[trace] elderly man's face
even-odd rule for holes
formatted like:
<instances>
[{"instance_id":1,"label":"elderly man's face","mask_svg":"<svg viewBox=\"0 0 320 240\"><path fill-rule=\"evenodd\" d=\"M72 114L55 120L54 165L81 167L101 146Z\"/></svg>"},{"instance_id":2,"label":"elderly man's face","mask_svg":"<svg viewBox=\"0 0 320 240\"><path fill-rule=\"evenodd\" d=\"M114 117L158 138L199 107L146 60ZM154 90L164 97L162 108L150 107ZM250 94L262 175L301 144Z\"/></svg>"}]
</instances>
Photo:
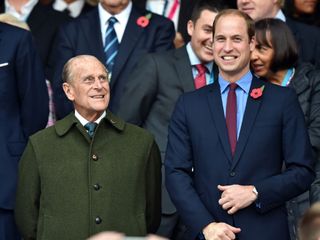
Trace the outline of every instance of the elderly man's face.
<instances>
[{"instance_id":1,"label":"elderly man's face","mask_svg":"<svg viewBox=\"0 0 320 240\"><path fill-rule=\"evenodd\" d=\"M219 68L219 72L227 81L234 82L240 79L243 75L249 71L250 55L254 48L254 41L251 39L250 41L247 31L247 25L245 21L242 17L235 15L227 15L221 17L216 24L214 37L213 40L213 50L215 62Z\"/></svg>"},{"instance_id":2,"label":"elderly man's face","mask_svg":"<svg viewBox=\"0 0 320 240\"><path fill-rule=\"evenodd\" d=\"M278 0L237 0L237 6L239 10L246 13L255 21L257 21L264 18L274 18L280 8L279 7L277 3Z\"/></svg>"},{"instance_id":3,"label":"elderly man's face","mask_svg":"<svg viewBox=\"0 0 320 240\"><path fill-rule=\"evenodd\" d=\"M96 59L92 57L92 58L81 59L77 59L72 63L71 68L71 72L72 78L70 82L64 83L63 87L66 94L69 100L73 101L74 106L77 111L85 118L90 121L95 120L105 111L109 103L110 96L110 92L107 74L102 64Z\"/></svg>"}]
</instances>

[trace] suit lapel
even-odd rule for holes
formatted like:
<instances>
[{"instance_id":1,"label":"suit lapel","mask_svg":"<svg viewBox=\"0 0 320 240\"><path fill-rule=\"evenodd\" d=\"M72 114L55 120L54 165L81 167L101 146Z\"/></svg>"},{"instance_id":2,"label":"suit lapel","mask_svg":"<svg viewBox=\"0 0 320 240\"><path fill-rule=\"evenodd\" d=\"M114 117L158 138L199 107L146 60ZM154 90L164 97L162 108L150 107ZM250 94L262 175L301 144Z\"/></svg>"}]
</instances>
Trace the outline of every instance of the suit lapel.
<instances>
[{"instance_id":1,"label":"suit lapel","mask_svg":"<svg viewBox=\"0 0 320 240\"><path fill-rule=\"evenodd\" d=\"M144 30L144 28L137 25L136 21L142 15L133 7L131 11L127 25L122 39L120 45L118 53L115 60L115 63L112 75L111 88L113 87L116 82L116 80L121 72L132 52L135 49L137 41L138 41L141 34Z\"/></svg>"},{"instance_id":2,"label":"suit lapel","mask_svg":"<svg viewBox=\"0 0 320 240\"><path fill-rule=\"evenodd\" d=\"M81 29L83 32L83 37L87 43L88 49L90 49L90 53L95 56L101 61L105 64L105 57L103 45L101 32L100 21L98 10L97 6L93 11L91 11L82 18L80 20L79 18Z\"/></svg>"},{"instance_id":3,"label":"suit lapel","mask_svg":"<svg viewBox=\"0 0 320 240\"><path fill-rule=\"evenodd\" d=\"M194 82L192 72L192 70L189 58L187 52L186 47L183 47L178 49L174 51L175 61L174 66L177 72L181 85L183 88L184 92L187 92L195 90Z\"/></svg>"},{"instance_id":4,"label":"suit lapel","mask_svg":"<svg viewBox=\"0 0 320 240\"><path fill-rule=\"evenodd\" d=\"M253 77L252 83L250 88L249 95L247 100L246 107L240 132L233 161L232 160L232 165L231 169L233 169L236 165L239 160L242 153L246 145L248 138L250 135L258 112L260 108L261 103L263 99L263 94L260 98L254 99L250 96L252 89L259 88L263 86L264 82L260 80L255 77Z\"/></svg>"},{"instance_id":5,"label":"suit lapel","mask_svg":"<svg viewBox=\"0 0 320 240\"><path fill-rule=\"evenodd\" d=\"M212 118L213 118L217 131L223 147L225 153L227 157L230 164L232 163L231 149L228 138L228 134L224 114L221 97L220 86L217 80L212 85L212 87L207 97L208 103Z\"/></svg>"}]
</instances>

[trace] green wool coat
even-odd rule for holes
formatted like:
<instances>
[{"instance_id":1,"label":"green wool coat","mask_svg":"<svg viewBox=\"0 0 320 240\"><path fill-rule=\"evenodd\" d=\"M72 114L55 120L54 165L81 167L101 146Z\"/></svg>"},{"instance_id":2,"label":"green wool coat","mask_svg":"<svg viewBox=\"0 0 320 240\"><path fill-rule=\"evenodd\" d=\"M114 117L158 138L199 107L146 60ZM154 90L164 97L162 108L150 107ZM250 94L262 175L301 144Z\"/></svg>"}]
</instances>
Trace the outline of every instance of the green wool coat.
<instances>
[{"instance_id":1,"label":"green wool coat","mask_svg":"<svg viewBox=\"0 0 320 240\"><path fill-rule=\"evenodd\" d=\"M161 216L161 162L158 148L151 134L142 129L122 121L107 110L107 115L98 125L92 141L84 128L72 113L51 127L43 130L30 137L29 142L21 159L19 167L19 175L15 215L18 227L24 239L53 240L73 239L78 240L84 239L98 232L109 230L122 232L130 236L142 236L149 232L155 232L159 225Z\"/></svg>"}]
</instances>

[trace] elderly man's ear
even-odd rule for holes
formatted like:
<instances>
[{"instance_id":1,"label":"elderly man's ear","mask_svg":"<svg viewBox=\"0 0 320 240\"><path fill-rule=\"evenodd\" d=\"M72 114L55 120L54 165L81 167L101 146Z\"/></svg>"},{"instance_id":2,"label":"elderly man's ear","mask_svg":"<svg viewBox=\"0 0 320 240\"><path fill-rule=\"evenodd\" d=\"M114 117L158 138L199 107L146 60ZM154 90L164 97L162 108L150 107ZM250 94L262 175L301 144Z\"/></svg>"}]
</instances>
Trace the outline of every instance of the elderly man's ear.
<instances>
[{"instance_id":1,"label":"elderly man's ear","mask_svg":"<svg viewBox=\"0 0 320 240\"><path fill-rule=\"evenodd\" d=\"M74 95L72 86L68 83L63 83L63 85L62 86L65 93L67 97L70 101L73 101L74 99Z\"/></svg>"}]
</instances>

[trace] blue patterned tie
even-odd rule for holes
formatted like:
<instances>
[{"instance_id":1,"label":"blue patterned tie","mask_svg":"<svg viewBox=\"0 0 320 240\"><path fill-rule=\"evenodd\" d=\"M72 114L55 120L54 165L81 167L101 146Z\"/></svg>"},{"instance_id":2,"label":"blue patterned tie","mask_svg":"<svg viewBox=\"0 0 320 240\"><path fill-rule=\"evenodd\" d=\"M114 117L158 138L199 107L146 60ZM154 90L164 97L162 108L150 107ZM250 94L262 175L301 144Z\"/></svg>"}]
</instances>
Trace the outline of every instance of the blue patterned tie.
<instances>
[{"instance_id":1,"label":"blue patterned tie","mask_svg":"<svg viewBox=\"0 0 320 240\"><path fill-rule=\"evenodd\" d=\"M114 60L117 54L118 50L119 43L118 40L114 27L114 25L117 21L118 20L114 17L110 17L108 21L108 27L106 31L105 44L104 50L106 58L106 63L107 69L111 74L114 63Z\"/></svg>"},{"instance_id":2,"label":"blue patterned tie","mask_svg":"<svg viewBox=\"0 0 320 240\"><path fill-rule=\"evenodd\" d=\"M84 128L87 130L90 137L91 138L93 137L95 130L98 124L94 122L89 122L83 126L85 127Z\"/></svg>"}]
</instances>

